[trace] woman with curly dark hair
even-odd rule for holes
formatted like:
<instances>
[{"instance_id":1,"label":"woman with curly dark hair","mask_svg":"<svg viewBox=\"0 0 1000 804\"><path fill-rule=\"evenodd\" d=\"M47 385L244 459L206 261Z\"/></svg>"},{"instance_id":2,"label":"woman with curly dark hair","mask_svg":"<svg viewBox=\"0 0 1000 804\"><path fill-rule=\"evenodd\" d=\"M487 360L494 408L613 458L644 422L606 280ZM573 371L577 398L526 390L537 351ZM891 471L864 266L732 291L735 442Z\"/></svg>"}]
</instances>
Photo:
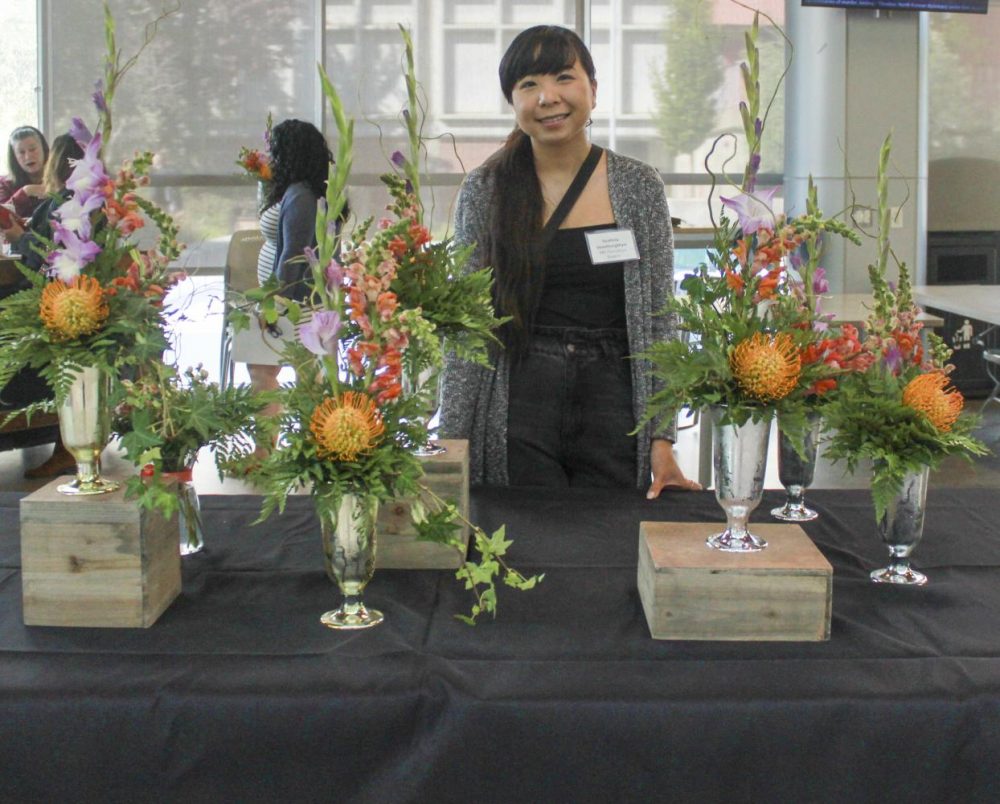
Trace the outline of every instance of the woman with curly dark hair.
<instances>
[{"instance_id":1,"label":"woman with curly dark hair","mask_svg":"<svg viewBox=\"0 0 1000 804\"><path fill-rule=\"evenodd\" d=\"M325 195L329 166L334 160L323 135L313 124L291 118L275 126L271 133L270 148L272 178L259 221L265 240L258 262L258 278L261 284L275 274L285 286L283 295L302 301L308 294L306 263L289 261L302 257L305 248L314 244L317 200Z\"/></svg>"},{"instance_id":2,"label":"woman with curly dark hair","mask_svg":"<svg viewBox=\"0 0 1000 804\"><path fill-rule=\"evenodd\" d=\"M301 259L306 248L315 246L315 226L318 200L325 196L328 173L333 157L322 133L311 123L289 118L274 127L270 135L270 159L272 177L267 195L260 213L260 228L265 240L258 258L258 281L262 284L275 274L283 286L282 295L302 302L309 294L310 274L306 263ZM248 364L252 387L257 391L278 388L279 365Z\"/></svg>"}]
</instances>

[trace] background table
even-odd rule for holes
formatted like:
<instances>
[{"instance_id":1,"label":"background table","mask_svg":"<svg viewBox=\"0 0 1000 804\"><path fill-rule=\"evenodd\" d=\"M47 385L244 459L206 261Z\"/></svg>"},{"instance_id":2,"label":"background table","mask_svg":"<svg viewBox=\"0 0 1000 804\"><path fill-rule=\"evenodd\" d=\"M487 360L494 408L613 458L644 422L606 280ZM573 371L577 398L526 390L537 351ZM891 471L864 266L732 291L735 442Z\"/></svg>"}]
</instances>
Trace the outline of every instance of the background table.
<instances>
[{"instance_id":1,"label":"background table","mask_svg":"<svg viewBox=\"0 0 1000 804\"><path fill-rule=\"evenodd\" d=\"M864 293L838 293L821 296L820 312L825 315L833 314L835 323L850 323L860 328L864 328L871 313L871 309L874 305L872 292ZM944 324L943 317L925 312L921 312L917 319L930 329L940 329Z\"/></svg>"},{"instance_id":2,"label":"background table","mask_svg":"<svg viewBox=\"0 0 1000 804\"><path fill-rule=\"evenodd\" d=\"M916 286L914 290L914 300L922 306L943 310L947 312L996 325L1000 325L1000 286L996 285L938 285Z\"/></svg>"},{"instance_id":3,"label":"background table","mask_svg":"<svg viewBox=\"0 0 1000 804\"><path fill-rule=\"evenodd\" d=\"M637 525L642 519L722 520L712 494L669 493L651 503L639 492L481 488L473 493L473 516L490 530L506 522L516 566L547 576L533 593L501 590L500 617L470 629L451 616L468 608L467 595L447 572L379 571L365 598L388 616L385 624L369 632L333 633L317 622L338 596L322 571L318 529L306 498L293 499L285 516L251 527L259 500L248 497L204 497L207 549L184 561L184 593L150 630L27 628L21 624L16 497L0 494L0 800L201 801L879 801L996 801L1000 795L1000 540L991 490L932 490L925 536L915 561L932 579L924 589L871 585L866 574L883 559L867 492L813 492L808 497L822 517L805 528L835 568L832 639L822 643L655 642L649 635L636 590ZM754 518L763 518L780 496L769 493Z\"/></svg>"}]
</instances>

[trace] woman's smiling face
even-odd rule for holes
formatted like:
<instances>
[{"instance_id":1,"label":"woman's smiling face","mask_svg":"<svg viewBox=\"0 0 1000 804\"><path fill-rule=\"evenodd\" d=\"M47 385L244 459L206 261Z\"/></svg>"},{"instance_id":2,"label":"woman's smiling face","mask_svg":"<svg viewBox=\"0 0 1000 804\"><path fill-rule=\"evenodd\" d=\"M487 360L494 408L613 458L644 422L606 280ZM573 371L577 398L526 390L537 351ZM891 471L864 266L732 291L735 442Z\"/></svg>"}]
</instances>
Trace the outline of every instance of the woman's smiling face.
<instances>
[{"instance_id":1,"label":"woman's smiling face","mask_svg":"<svg viewBox=\"0 0 1000 804\"><path fill-rule=\"evenodd\" d=\"M554 73L524 75L515 82L512 93L512 103L518 127L532 139L533 143L541 145L553 145L571 141L587 127L596 99L596 81L591 81L578 58L573 64Z\"/></svg>"}]
</instances>

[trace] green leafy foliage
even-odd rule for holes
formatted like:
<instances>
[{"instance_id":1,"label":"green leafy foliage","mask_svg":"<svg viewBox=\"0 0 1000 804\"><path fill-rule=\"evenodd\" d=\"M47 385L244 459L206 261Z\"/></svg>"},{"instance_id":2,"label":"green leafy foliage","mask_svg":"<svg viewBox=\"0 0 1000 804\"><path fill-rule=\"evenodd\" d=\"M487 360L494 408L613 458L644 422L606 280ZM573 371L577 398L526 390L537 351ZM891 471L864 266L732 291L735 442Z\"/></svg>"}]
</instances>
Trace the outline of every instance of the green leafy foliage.
<instances>
[{"instance_id":1,"label":"green leafy foliage","mask_svg":"<svg viewBox=\"0 0 1000 804\"><path fill-rule=\"evenodd\" d=\"M890 133L881 145L877 169L878 225L876 262L868 267L873 290L872 310L866 325L867 337L863 344L867 370L845 377L824 411L830 433L826 456L845 461L852 472L861 459L870 459L873 465L872 494L877 519L881 519L893 497L900 492L906 474L928 467L936 468L945 457L953 455L969 458L989 452L972 434L978 419L962 414L954 423L942 428L903 400L906 387L915 379L928 373L948 374L951 351L934 333L923 333L917 318L920 310L913 301L907 266L896 259L889 242L890 214L888 199L888 174L892 139ZM890 256L899 270L895 288L886 277ZM926 337L929 348L925 351L920 338Z\"/></svg>"},{"instance_id":2,"label":"green leafy foliage","mask_svg":"<svg viewBox=\"0 0 1000 804\"><path fill-rule=\"evenodd\" d=\"M978 421L973 416L961 416L948 432L939 430L928 419L903 402L902 391L907 377L916 376L912 371L903 377L895 375L880 365L866 372L853 375L843 381L838 392L823 411L831 434L825 455L835 460L844 460L852 472L863 458L873 462L872 494L877 520L882 517L891 499L900 491L905 475L926 467L937 468L945 457L952 455L967 458L988 453L987 447L971 435Z\"/></svg>"},{"instance_id":3,"label":"green leafy foliage","mask_svg":"<svg viewBox=\"0 0 1000 804\"><path fill-rule=\"evenodd\" d=\"M164 474L190 469L199 451L210 446L221 478L225 467L246 458L254 450L257 418L270 400L267 394L254 394L249 388L237 386L225 388L207 380L208 374L200 366L181 373L173 366L151 362L140 380L123 380L118 388L113 426L128 459L144 471L143 476L129 478L128 493L145 508L158 508L168 518L177 508L176 488L165 482Z\"/></svg>"}]
</instances>

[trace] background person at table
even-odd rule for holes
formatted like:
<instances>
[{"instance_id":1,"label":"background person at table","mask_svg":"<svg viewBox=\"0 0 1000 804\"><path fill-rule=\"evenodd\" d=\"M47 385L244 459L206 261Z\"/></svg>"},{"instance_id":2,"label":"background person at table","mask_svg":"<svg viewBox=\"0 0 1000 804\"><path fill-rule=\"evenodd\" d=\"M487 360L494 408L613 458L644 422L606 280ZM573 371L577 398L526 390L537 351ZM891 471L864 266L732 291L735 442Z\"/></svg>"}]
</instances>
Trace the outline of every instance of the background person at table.
<instances>
[{"instance_id":1,"label":"background person at table","mask_svg":"<svg viewBox=\"0 0 1000 804\"><path fill-rule=\"evenodd\" d=\"M45 246L42 238L50 240L52 236L52 215L69 195L65 185L73 170L70 159L83 159L84 153L78 143L67 133L55 139L44 169L44 186L48 194L32 215L26 230L16 225L3 230L4 235L12 244L15 251L21 254L20 262L37 270L43 266ZM34 369L26 368L19 372L0 392L0 406L18 408L51 397L52 393L47 383ZM74 470L75 460L58 437L51 456L40 465L25 471L25 477L31 479L51 477ZM0 288L0 299L28 286L27 280L22 278L22 283Z\"/></svg>"},{"instance_id":2,"label":"background person at table","mask_svg":"<svg viewBox=\"0 0 1000 804\"><path fill-rule=\"evenodd\" d=\"M20 262L38 271L44 263L44 256L39 250L44 252L47 247L44 241L52 239L52 215L69 196L66 184L73 170L70 160L83 159L84 151L72 136L64 134L55 138L43 171L43 198L32 213L25 229L16 223L1 230L15 252L21 255Z\"/></svg>"},{"instance_id":3,"label":"background person at table","mask_svg":"<svg viewBox=\"0 0 1000 804\"><path fill-rule=\"evenodd\" d=\"M318 199L325 196L328 173L333 157L322 133L310 123L290 118L273 127L270 140L270 155L272 175L269 191L260 214L260 227L264 240L258 259L258 280L262 284L275 274L285 286L282 295L301 301L308 296L310 275L302 254L306 247L315 246L315 225ZM273 365L248 364L252 387L257 391L277 389L280 366Z\"/></svg>"},{"instance_id":4,"label":"background person at table","mask_svg":"<svg viewBox=\"0 0 1000 804\"><path fill-rule=\"evenodd\" d=\"M30 126L23 126L15 129L9 137L7 158L10 175L6 177L0 177L0 203L9 206L22 218L28 219L46 195L43 180L43 173L49 154L49 146L44 136L37 128Z\"/></svg>"},{"instance_id":5,"label":"background person at table","mask_svg":"<svg viewBox=\"0 0 1000 804\"><path fill-rule=\"evenodd\" d=\"M671 334L666 318L655 316L673 288L672 235L664 188L654 168L606 150L573 206L545 247L542 232L591 151L586 132L595 105L597 84L591 55L574 32L556 26L538 26L518 34L505 54L499 68L502 91L514 110L516 126L503 148L466 177L456 212L456 238L477 245L469 267L494 266L496 312L513 320L500 333L506 349L497 354L495 371L450 359L445 369L441 435L469 439L474 483L522 485L639 486L655 498L663 487L700 488L681 473L672 451L672 426L666 438L654 438L650 424L630 436L654 387L648 363L628 358ZM589 255L585 232L602 229L632 232L639 255L622 262L594 262Z\"/></svg>"}]
</instances>

